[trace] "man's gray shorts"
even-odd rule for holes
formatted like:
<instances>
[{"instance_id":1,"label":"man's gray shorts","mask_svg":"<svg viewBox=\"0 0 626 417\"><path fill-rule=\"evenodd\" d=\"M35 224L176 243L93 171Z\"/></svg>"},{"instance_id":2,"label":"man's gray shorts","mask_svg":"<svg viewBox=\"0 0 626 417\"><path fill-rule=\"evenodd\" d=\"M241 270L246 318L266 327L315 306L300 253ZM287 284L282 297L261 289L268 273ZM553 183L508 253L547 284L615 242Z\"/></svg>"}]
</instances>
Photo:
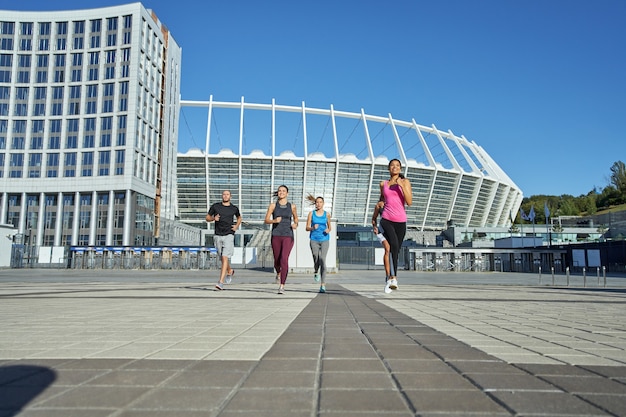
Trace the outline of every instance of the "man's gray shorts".
<instances>
[{"instance_id":1,"label":"man's gray shorts","mask_svg":"<svg viewBox=\"0 0 626 417\"><path fill-rule=\"evenodd\" d=\"M215 235L214 238L214 243L217 251L219 255L223 257L225 256L229 258L233 257L234 251L234 235L232 234L223 236Z\"/></svg>"}]
</instances>

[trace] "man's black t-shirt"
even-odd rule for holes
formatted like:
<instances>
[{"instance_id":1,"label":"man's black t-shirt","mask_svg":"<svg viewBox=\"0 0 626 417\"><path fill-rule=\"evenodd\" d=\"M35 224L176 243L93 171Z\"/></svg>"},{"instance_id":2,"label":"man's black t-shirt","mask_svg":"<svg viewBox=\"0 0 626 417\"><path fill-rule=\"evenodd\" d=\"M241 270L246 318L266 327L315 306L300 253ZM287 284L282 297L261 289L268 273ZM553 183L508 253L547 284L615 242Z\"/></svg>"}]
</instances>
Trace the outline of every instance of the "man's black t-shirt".
<instances>
[{"instance_id":1,"label":"man's black t-shirt","mask_svg":"<svg viewBox=\"0 0 626 417\"><path fill-rule=\"evenodd\" d=\"M238 207L234 205L225 205L221 202L215 203L210 207L208 214L212 216L219 214L220 216L219 221L215 221L215 235L223 236L236 233L232 229L232 227L235 223L236 218L240 217L240 213Z\"/></svg>"}]
</instances>

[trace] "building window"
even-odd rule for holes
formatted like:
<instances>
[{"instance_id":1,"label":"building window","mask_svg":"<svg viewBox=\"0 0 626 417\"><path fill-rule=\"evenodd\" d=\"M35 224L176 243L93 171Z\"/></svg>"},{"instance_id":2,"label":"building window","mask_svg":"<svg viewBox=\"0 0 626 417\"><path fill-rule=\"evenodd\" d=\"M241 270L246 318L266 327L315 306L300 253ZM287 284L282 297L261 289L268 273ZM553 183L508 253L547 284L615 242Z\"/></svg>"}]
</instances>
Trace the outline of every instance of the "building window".
<instances>
[{"instance_id":1,"label":"building window","mask_svg":"<svg viewBox=\"0 0 626 417\"><path fill-rule=\"evenodd\" d=\"M125 151L123 150L116 150L115 153L115 175L123 175L124 173Z\"/></svg>"},{"instance_id":2,"label":"building window","mask_svg":"<svg viewBox=\"0 0 626 417\"><path fill-rule=\"evenodd\" d=\"M41 175L41 171L42 153L33 153L29 155L28 178L39 178Z\"/></svg>"},{"instance_id":3,"label":"building window","mask_svg":"<svg viewBox=\"0 0 626 417\"><path fill-rule=\"evenodd\" d=\"M59 153L50 153L48 154L47 155L47 159L46 170L47 168L46 176L49 178L54 178L58 177L59 157Z\"/></svg>"},{"instance_id":4,"label":"building window","mask_svg":"<svg viewBox=\"0 0 626 417\"><path fill-rule=\"evenodd\" d=\"M93 175L93 163L94 163L93 159L94 153L92 152L83 152L82 155L82 161L81 168L82 166L81 176L85 177L89 177Z\"/></svg>"},{"instance_id":5,"label":"building window","mask_svg":"<svg viewBox=\"0 0 626 417\"><path fill-rule=\"evenodd\" d=\"M77 159L76 158L77 156L75 152L70 152L65 154L64 167L64 177L75 177L76 171L76 163Z\"/></svg>"},{"instance_id":6,"label":"building window","mask_svg":"<svg viewBox=\"0 0 626 417\"><path fill-rule=\"evenodd\" d=\"M98 175L101 176L107 176L109 175L110 165L110 151L100 151L99 154L98 171Z\"/></svg>"},{"instance_id":7,"label":"building window","mask_svg":"<svg viewBox=\"0 0 626 417\"><path fill-rule=\"evenodd\" d=\"M16 154L10 154L9 174L9 178L21 178L23 170L24 155L22 153Z\"/></svg>"}]
</instances>

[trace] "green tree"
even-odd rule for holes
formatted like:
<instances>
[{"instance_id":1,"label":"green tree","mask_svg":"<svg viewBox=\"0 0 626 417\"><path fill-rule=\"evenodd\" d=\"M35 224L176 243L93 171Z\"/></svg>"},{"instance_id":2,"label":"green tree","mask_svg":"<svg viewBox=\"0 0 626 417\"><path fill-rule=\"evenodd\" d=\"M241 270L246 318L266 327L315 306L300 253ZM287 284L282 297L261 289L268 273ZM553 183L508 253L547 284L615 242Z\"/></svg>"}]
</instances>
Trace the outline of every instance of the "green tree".
<instances>
[{"instance_id":1,"label":"green tree","mask_svg":"<svg viewBox=\"0 0 626 417\"><path fill-rule=\"evenodd\" d=\"M621 161L616 161L609 170L611 170L610 183L620 192L622 196L626 196L626 164Z\"/></svg>"}]
</instances>

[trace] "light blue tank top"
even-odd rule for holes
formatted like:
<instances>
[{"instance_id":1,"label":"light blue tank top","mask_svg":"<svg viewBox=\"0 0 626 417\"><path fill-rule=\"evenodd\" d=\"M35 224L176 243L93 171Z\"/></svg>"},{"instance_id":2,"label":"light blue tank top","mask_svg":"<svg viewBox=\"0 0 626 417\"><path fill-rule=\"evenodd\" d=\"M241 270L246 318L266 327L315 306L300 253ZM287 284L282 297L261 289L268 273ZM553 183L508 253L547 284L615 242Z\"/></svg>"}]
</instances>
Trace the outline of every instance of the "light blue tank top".
<instances>
[{"instance_id":1,"label":"light blue tank top","mask_svg":"<svg viewBox=\"0 0 626 417\"><path fill-rule=\"evenodd\" d=\"M324 232L327 227L327 214L325 210L321 216L317 215L315 209L312 213L311 226L314 227L317 223L318 228L310 231L310 239L316 241L324 241L329 240L329 234Z\"/></svg>"}]
</instances>

